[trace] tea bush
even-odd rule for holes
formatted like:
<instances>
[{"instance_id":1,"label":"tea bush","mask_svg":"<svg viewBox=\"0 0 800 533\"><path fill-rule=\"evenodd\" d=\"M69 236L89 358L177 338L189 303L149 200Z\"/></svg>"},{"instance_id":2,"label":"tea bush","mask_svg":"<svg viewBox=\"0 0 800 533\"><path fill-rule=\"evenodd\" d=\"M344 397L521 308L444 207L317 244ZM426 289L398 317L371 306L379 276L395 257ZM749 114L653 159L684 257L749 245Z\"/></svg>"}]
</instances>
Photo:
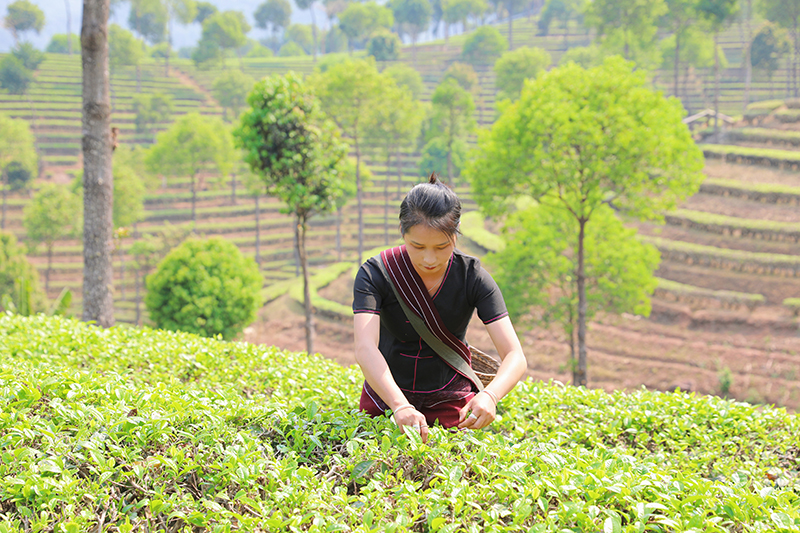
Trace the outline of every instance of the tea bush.
<instances>
[{"instance_id":1,"label":"tea bush","mask_svg":"<svg viewBox=\"0 0 800 533\"><path fill-rule=\"evenodd\" d=\"M531 381L523 382L501 402L499 419L485 431L452 432L434 427L427 445L402 434L389 419L371 419L355 411L361 379L359 370L342 368L324 358L285 352L275 348L217 341L187 334L120 327L104 330L67 319L2 315L0 327L0 531L439 531L632 532L655 531L796 531L800 526L798 418L784 410L683 393L661 393L642 390L613 393Z\"/></svg>"}]
</instances>

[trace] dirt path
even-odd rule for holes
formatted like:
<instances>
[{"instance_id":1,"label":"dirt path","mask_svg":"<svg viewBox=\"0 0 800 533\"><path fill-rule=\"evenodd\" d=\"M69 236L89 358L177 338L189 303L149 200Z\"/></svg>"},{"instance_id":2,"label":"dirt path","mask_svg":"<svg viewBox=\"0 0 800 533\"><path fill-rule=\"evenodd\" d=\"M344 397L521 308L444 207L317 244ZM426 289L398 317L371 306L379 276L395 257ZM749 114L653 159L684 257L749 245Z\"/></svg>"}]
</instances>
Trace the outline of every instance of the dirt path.
<instances>
[{"instance_id":1,"label":"dirt path","mask_svg":"<svg viewBox=\"0 0 800 533\"><path fill-rule=\"evenodd\" d=\"M181 83L190 87L197 92L205 97L208 103L217 107L221 107L219 104L208 90L199 84L190 76L176 67L172 66L171 72Z\"/></svg>"}]
</instances>

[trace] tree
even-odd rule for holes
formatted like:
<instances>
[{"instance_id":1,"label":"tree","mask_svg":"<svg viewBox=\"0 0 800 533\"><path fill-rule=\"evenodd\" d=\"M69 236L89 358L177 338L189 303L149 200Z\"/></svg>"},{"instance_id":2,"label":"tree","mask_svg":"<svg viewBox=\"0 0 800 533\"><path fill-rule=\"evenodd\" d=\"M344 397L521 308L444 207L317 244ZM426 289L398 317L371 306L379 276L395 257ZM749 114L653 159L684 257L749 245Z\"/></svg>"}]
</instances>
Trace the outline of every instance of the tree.
<instances>
[{"instance_id":1,"label":"tree","mask_svg":"<svg viewBox=\"0 0 800 533\"><path fill-rule=\"evenodd\" d=\"M143 94L134 94L132 100L132 107L135 115L134 122L137 133L147 133L151 135L154 142L157 125L170 121L173 111L173 103L170 95L161 93L145 93Z\"/></svg>"},{"instance_id":2,"label":"tree","mask_svg":"<svg viewBox=\"0 0 800 533\"><path fill-rule=\"evenodd\" d=\"M370 57L365 60L350 60L334 65L327 71L314 77L311 83L325 110L353 143L356 155L356 178L358 214L358 254L360 263L363 253L363 207L361 171L361 147L360 143L363 139L363 130L380 98L383 80L377 71L374 60Z\"/></svg>"},{"instance_id":3,"label":"tree","mask_svg":"<svg viewBox=\"0 0 800 533\"><path fill-rule=\"evenodd\" d=\"M19 246L15 237L11 233L0 232L0 306L5 312L12 306L16 309L27 308L31 311L44 308L45 296L40 286L38 270L27 260L23 248Z\"/></svg>"},{"instance_id":4,"label":"tree","mask_svg":"<svg viewBox=\"0 0 800 533\"><path fill-rule=\"evenodd\" d=\"M790 46L784 30L770 23L765 23L756 34L750 46L750 59L752 67L758 69L762 70L767 74L770 84L770 92L772 95L773 89L773 79L774 73L779 67L781 58L789 52Z\"/></svg>"},{"instance_id":5,"label":"tree","mask_svg":"<svg viewBox=\"0 0 800 533\"><path fill-rule=\"evenodd\" d=\"M798 62L800 58L800 0L763 0L757 3L757 6L763 16L768 20L788 30L793 44L793 56L790 62L791 66L789 80L791 84L790 92L797 98L800 87L798 83Z\"/></svg>"},{"instance_id":6,"label":"tree","mask_svg":"<svg viewBox=\"0 0 800 533\"><path fill-rule=\"evenodd\" d=\"M687 113L690 113L687 84L693 69L708 69L713 67L715 63L714 38L698 23L686 29L680 37L681 57L684 73L682 77L683 82L684 104ZM662 57L662 69L672 69L675 56L675 46L678 40L678 35L671 35L661 41ZM727 61L723 52L721 60Z\"/></svg>"},{"instance_id":7,"label":"tree","mask_svg":"<svg viewBox=\"0 0 800 533\"><path fill-rule=\"evenodd\" d=\"M42 29L45 22L45 16L42 10L38 6L27 0L17 0L7 6L7 13L4 19L4 26L11 31L16 44L19 44L19 34L24 32L33 30L37 35Z\"/></svg>"},{"instance_id":8,"label":"tree","mask_svg":"<svg viewBox=\"0 0 800 533\"><path fill-rule=\"evenodd\" d=\"M252 29L241 12L235 11L225 11L216 13L208 17L203 25L202 41L207 41L213 43L222 50L236 50L243 46L247 41L246 34Z\"/></svg>"},{"instance_id":9,"label":"tree","mask_svg":"<svg viewBox=\"0 0 800 533\"><path fill-rule=\"evenodd\" d=\"M480 136L477 153L468 166L467 175L472 184L475 199L488 215L507 211L511 200L523 193L539 200L549 195L554 204L567 211L576 221L576 291L578 298L578 363L575 384L586 385L587 291L585 261L585 240L587 226L604 203L633 217L658 220L663 210L674 208L678 202L697 191L702 180L703 157L682 120L684 110L677 99L667 99L649 88L644 73L618 57L607 58L601 67L585 70L572 63L554 69L525 85L518 102L504 104L500 117L490 131Z\"/></svg>"},{"instance_id":10,"label":"tree","mask_svg":"<svg viewBox=\"0 0 800 533\"><path fill-rule=\"evenodd\" d=\"M291 4L286 0L267 0L259 5L254 15L256 26L261 29L268 30L271 28L275 42L277 42L277 35L279 31L288 27L291 19Z\"/></svg>"},{"instance_id":11,"label":"tree","mask_svg":"<svg viewBox=\"0 0 800 533\"><path fill-rule=\"evenodd\" d=\"M491 26L482 26L468 36L462 49L462 60L471 65L477 70L482 70L489 66L494 64L497 60L508 47L508 44L497 29ZM482 122L483 105L481 105L479 118ZM483 89L477 89L480 95Z\"/></svg>"},{"instance_id":12,"label":"tree","mask_svg":"<svg viewBox=\"0 0 800 533\"><path fill-rule=\"evenodd\" d=\"M587 7L585 15L585 22L588 26L597 30L600 43L607 49L614 51L620 50L625 58L635 60L637 64L647 62L648 56L654 48L657 32L656 23L662 15L666 14L668 10L664 0L593 0Z\"/></svg>"},{"instance_id":13,"label":"tree","mask_svg":"<svg viewBox=\"0 0 800 533\"><path fill-rule=\"evenodd\" d=\"M156 144L151 148L146 156L146 164L152 172L173 176L191 176L192 210L191 214L193 225L196 229L196 215L197 179L200 172L213 172L223 177L229 173L233 163L234 153L231 135L220 119L201 115L194 112L182 116L175 121L168 130L158 134Z\"/></svg>"},{"instance_id":14,"label":"tree","mask_svg":"<svg viewBox=\"0 0 800 533\"><path fill-rule=\"evenodd\" d=\"M141 326L141 282L157 264L160 259L159 252L161 248L160 244L157 238L151 234L145 234L134 242L127 252L133 257L133 266L135 273L135 292L136 310L135 323Z\"/></svg>"},{"instance_id":15,"label":"tree","mask_svg":"<svg viewBox=\"0 0 800 533\"><path fill-rule=\"evenodd\" d=\"M500 4L504 7L508 17L508 43L509 49L513 49L513 15L525 6L525 0L500 0Z\"/></svg>"},{"instance_id":16,"label":"tree","mask_svg":"<svg viewBox=\"0 0 800 533\"><path fill-rule=\"evenodd\" d=\"M167 27L169 20L169 13L166 5L159 0L130 0L131 5L128 20L128 25L132 29L139 35L141 39L154 45L165 41L167 33Z\"/></svg>"},{"instance_id":17,"label":"tree","mask_svg":"<svg viewBox=\"0 0 800 533\"><path fill-rule=\"evenodd\" d=\"M384 226L385 230L384 241L388 246L389 240L389 187L391 167L391 156L395 154L395 165L397 169L398 187L398 199L402 176L400 164L400 153L402 148L412 143L419 135L423 113L422 104L414 99L408 89L398 85L394 79L384 73L384 89L381 95L381 101L377 104L369 117L365 130L365 139L370 139L372 144L377 148L386 159L386 173L384 179Z\"/></svg>"},{"instance_id":18,"label":"tree","mask_svg":"<svg viewBox=\"0 0 800 533\"><path fill-rule=\"evenodd\" d=\"M493 267L493 275L506 297L508 309L515 323L522 324L534 316L544 325L555 323L561 326L566 335L570 349L574 383L579 383L576 342L578 301L574 276L578 269L577 236L579 232L576 219L559 205L556 198L546 196L541 203L514 213L505 222L504 233L507 241L503 250L488 255L485 262ZM586 283L586 320L590 320L600 311L619 313L627 312L647 316L650 311L650 297L658 283L652 274L660 262L660 254L654 246L643 243L636 238L636 230L625 228L608 205L600 205L592 215L592 224L587 224L584 245L584 260Z\"/></svg>"},{"instance_id":19,"label":"tree","mask_svg":"<svg viewBox=\"0 0 800 533\"><path fill-rule=\"evenodd\" d=\"M64 185L46 184L36 193L31 201L25 208L23 214L23 225L33 248L44 243L47 253L47 267L45 277L45 290L49 290L49 282L52 265L52 253L55 242L59 239L76 233L76 222L79 218L80 204L79 198Z\"/></svg>"},{"instance_id":20,"label":"tree","mask_svg":"<svg viewBox=\"0 0 800 533\"><path fill-rule=\"evenodd\" d=\"M308 220L315 215L332 211L345 188L342 183L342 163L346 155L346 145L340 140L338 131L333 122L326 118L308 86L296 74L290 73L284 76L270 76L257 83L248 98L249 109L243 113L240 124L235 133L238 144L245 152L245 160L253 171L261 177L269 194L278 198L286 205L284 212L293 214L296 220L296 244L303 275L307 352L313 353L314 328L307 255L305 246Z\"/></svg>"},{"instance_id":21,"label":"tree","mask_svg":"<svg viewBox=\"0 0 800 533\"><path fill-rule=\"evenodd\" d=\"M319 48L318 44L316 20L315 19L314 0L295 0L296 5L299 9L304 10L308 9L310 13L312 22L311 26L313 39L313 58L316 63L317 57L317 53Z\"/></svg>"},{"instance_id":22,"label":"tree","mask_svg":"<svg viewBox=\"0 0 800 533\"><path fill-rule=\"evenodd\" d=\"M233 70L224 73L213 82L212 94L217 101L223 108L226 120L233 120L237 118L241 108L245 106L247 95L253 86L255 82L251 77L237 70ZM231 113L230 119L228 116L229 109Z\"/></svg>"},{"instance_id":23,"label":"tree","mask_svg":"<svg viewBox=\"0 0 800 533\"><path fill-rule=\"evenodd\" d=\"M218 12L218 9L215 5L208 2L200 1L195 2L196 11L195 16L193 22L198 23L202 26L205 20L210 16Z\"/></svg>"},{"instance_id":24,"label":"tree","mask_svg":"<svg viewBox=\"0 0 800 533\"><path fill-rule=\"evenodd\" d=\"M112 227L113 187L109 65L108 34L109 0L84 0L81 36L83 131L82 143L84 168L83 227L84 253L83 301L83 321L93 321L104 328L114 326L113 303L113 276L111 255Z\"/></svg>"},{"instance_id":25,"label":"tree","mask_svg":"<svg viewBox=\"0 0 800 533\"><path fill-rule=\"evenodd\" d=\"M450 26L459 22L465 22L471 11L471 0L441 0L442 16L444 23L445 44L448 42Z\"/></svg>"},{"instance_id":26,"label":"tree","mask_svg":"<svg viewBox=\"0 0 800 533\"><path fill-rule=\"evenodd\" d=\"M453 78L465 91L475 94L479 88L479 83L478 76L473 67L469 64L458 62L453 62L445 71L441 81Z\"/></svg>"},{"instance_id":27,"label":"tree","mask_svg":"<svg viewBox=\"0 0 800 533\"><path fill-rule=\"evenodd\" d=\"M402 46L400 39L396 34L384 29L378 29L370 38L367 45L367 53L378 61L391 61L395 60L399 57L399 53Z\"/></svg>"},{"instance_id":28,"label":"tree","mask_svg":"<svg viewBox=\"0 0 800 533\"><path fill-rule=\"evenodd\" d=\"M413 100L417 100L424 89L424 84L421 76L417 70L403 63L396 63L385 68L381 73L391 78L396 82L398 86L407 88Z\"/></svg>"},{"instance_id":29,"label":"tree","mask_svg":"<svg viewBox=\"0 0 800 533\"><path fill-rule=\"evenodd\" d=\"M562 65L572 61L585 69L596 67L602 64L604 57L602 50L595 44L583 47L575 47L571 48L561 56L559 63Z\"/></svg>"},{"instance_id":30,"label":"tree","mask_svg":"<svg viewBox=\"0 0 800 533\"><path fill-rule=\"evenodd\" d=\"M552 21L556 19L560 20L563 28L564 46L565 50L569 49L568 37L569 31L569 21L574 17L582 15L586 7L586 0L547 0L546 4L538 22L538 35L548 35Z\"/></svg>"},{"instance_id":31,"label":"tree","mask_svg":"<svg viewBox=\"0 0 800 533\"><path fill-rule=\"evenodd\" d=\"M0 63L0 87L6 90L11 94L25 94L29 85L33 80L33 75L31 71L27 69L21 61L12 55L7 55Z\"/></svg>"},{"instance_id":32,"label":"tree","mask_svg":"<svg viewBox=\"0 0 800 533\"><path fill-rule=\"evenodd\" d=\"M145 302L151 318L159 328L176 331L184 331L208 337L219 335L228 340L232 339L254 320L261 303L260 291L263 286L263 279L254 260L245 257L235 245L219 237L204 239L190 238L166 255L153 274L147 277Z\"/></svg>"},{"instance_id":33,"label":"tree","mask_svg":"<svg viewBox=\"0 0 800 533\"><path fill-rule=\"evenodd\" d=\"M27 122L23 120L10 118L0 113L0 174L2 178L3 200L0 228L5 229L7 206L7 194L9 186L10 170L25 171L30 177L38 171L38 156L35 149L35 142L33 134Z\"/></svg>"},{"instance_id":34,"label":"tree","mask_svg":"<svg viewBox=\"0 0 800 533\"><path fill-rule=\"evenodd\" d=\"M172 38L172 25L173 21L177 21L183 24L189 24L193 22L196 14L196 6L193 0L161 0L167 12L166 39L168 50L165 63L165 76L169 76L169 58L171 54Z\"/></svg>"},{"instance_id":35,"label":"tree","mask_svg":"<svg viewBox=\"0 0 800 533\"><path fill-rule=\"evenodd\" d=\"M730 25L737 14L739 9L738 0L698 0L698 11L701 17L708 25L714 36L714 52L715 86L714 109L715 113L714 122L714 133L717 140L719 133L719 123L718 116L719 112L720 74L720 46L718 40L719 34L726 26Z\"/></svg>"},{"instance_id":36,"label":"tree","mask_svg":"<svg viewBox=\"0 0 800 533\"><path fill-rule=\"evenodd\" d=\"M362 3L350 3L343 12L339 14L339 26L346 36L347 36L351 52L355 46L361 46L368 37L374 32L380 28L384 28L389 29L394 23L394 18L391 10L386 7L379 5L373 1Z\"/></svg>"},{"instance_id":37,"label":"tree","mask_svg":"<svg viewBox=\"0 0 800 533\"><path fill-rule=\"evenodd\" d=\"M74 34L54 34L45 50L47 53L64 54L69 54L71 49L80 47L80 40L78 36Z\"/></svg>"},{"instance_id":38,"label":"tree","mask_svg":"<svg viewBox=\"0 0 800 533\"><path fill-rule=\"evenodd\" d=\"M693 25L697 15L697 0L664 0L667 10L662 19L662 26L672 32L675 43L674 49L673 72L673 96L679 96L678 92L680 77L681 52L682 46L687 37L687 33Z\"/></svg>"},{"instance_id":39,"label":"tree","mask_svg":"<svg viewBox=\"0 0 800 533\"><path fill-rule=\"evenodd\" d=\"M496 74L495 83L497 90L497 100L508 99L514 100L518 98L526 79L533 79L546 70L552 62L552 58L546 50L539 48L530 48L524 46L512 51L507 51L495 62L494 69Z\"/></svg>"},{"instance_id":40,"label":"tree","mask_svg":"<svg viewBox=\"0 0 800 533\"><path fill-rule=\"evenodd\" d=\"M136 66L137 80L137 93L141 88L140 64L144 54L143 43L134 37L131 32L115 24L109 25L109 33L108 37L109 45L109 64L111 71L111 77L120 67L132 66Z\"/></svg>"},{"instance_id":41,"label":"tree","mask_svg":"<svg viewBox=\"0 0 800 533\"><path fill-rule=\"evenodd\" d=\"M439 173L445 168L448 172L448 177L452 182L461 175L461 172L467 159L468 148L466 142L463 137L458 137L451 141L447 137L441 136L430 137L430 140L424 145L418 165L418 171L420 175L429 175L433 172Z\"/></svg>"},{"instance_id":42,"label":"tree","mask_svg":"<svg viewBox=\"0 0 800 533\"><path fill-rule=\"evenodd\" d=\"M29 42L20 43L12 49L12 56L19 60L27 70L35 71L45 58L44 53L37 49Z\"/></svg>"},{"instance_id":43,"label":"tree","mask_svg":"<svg viewBox=\"0 0 800 533\"><path fill-rule=\"evenodd\" d=\"M285 37L287 41L291 41L296 43L302 47L306 54L313 53L314 42L311 28L309 25L301 24L291 24L286 30Z\"/></svg>"},{"instance_id":44,"label":"tree","mask_svg":"<svg viewBox=\"0 0 800 533\"><path fill-rule=\"evenodd\" d=\"M432 118L429 144L437 137L443 139L443 145L446 149L447 156L446 158L447 178L454 183L455 175L453 160L455 147L459 140L463 141L467 134L473 130L475 125L473 116L474 104L471 95L466 91L453 79L447 79L437 87L432 96Z\"/></svg>"},{"instance_id":45,"label":"tree","mask_svg":"<svg viewBox=\"0 0 800 533\"><path fill-rule=\"evenodd\" d=\"M400 30L409 34L412 42L412 61L416 64L416 44L419 34L423 32L428 26L431 20L433 10L431 4L426 0L389 0L388 7L392 10L396 24L399 26Z\"/></svg>"}]
</instances>

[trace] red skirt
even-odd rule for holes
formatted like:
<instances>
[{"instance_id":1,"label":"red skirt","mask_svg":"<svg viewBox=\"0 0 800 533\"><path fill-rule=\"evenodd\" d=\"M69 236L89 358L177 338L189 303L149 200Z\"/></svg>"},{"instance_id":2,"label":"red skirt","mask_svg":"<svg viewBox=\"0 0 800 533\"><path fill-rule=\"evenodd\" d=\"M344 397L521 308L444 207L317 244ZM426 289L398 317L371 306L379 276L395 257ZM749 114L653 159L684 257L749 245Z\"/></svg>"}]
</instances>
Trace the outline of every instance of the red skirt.
<instances>
[{"instance_id":1,"label":"red skirt","mask_svg":"<svg viewBox=\"0 0 800 533\"><path fill-rule=\"evenodd\" d=\"M404 392L405 396L410 404L425 416L428 425L432 426L437 422L446 429L458 425L460 411L476 394L474 386L468 378L457 375L451 383L443 390L431 392ZM362 390L359 406L360 410L374 417L383 416L391 409L365 381Z\"/></svg>"}]
</instances>

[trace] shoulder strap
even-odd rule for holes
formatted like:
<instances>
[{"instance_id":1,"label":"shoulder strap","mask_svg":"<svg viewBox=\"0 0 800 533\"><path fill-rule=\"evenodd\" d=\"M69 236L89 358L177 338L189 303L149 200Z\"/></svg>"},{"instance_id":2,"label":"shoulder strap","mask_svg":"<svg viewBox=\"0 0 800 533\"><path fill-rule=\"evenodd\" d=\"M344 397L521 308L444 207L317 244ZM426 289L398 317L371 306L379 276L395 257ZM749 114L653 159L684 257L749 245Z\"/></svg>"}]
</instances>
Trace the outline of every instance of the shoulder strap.
<instances>
[{"instance_id":1,"label":"shoulder strap","mask_svg":"<svg viewBox=\"0 0 800 533\"><path fill-rule=\"evenodd\" d=\"M394 293L396 298L409 321L421 338L450 366L455 370L466 377L477 387L480 392L484 389L483 384L469 364L464 359L432 333L423 320L415 313L410 309L398 291L380 256L377 261L383 274L388 281Z\"/></svg>"}]
</instances>

